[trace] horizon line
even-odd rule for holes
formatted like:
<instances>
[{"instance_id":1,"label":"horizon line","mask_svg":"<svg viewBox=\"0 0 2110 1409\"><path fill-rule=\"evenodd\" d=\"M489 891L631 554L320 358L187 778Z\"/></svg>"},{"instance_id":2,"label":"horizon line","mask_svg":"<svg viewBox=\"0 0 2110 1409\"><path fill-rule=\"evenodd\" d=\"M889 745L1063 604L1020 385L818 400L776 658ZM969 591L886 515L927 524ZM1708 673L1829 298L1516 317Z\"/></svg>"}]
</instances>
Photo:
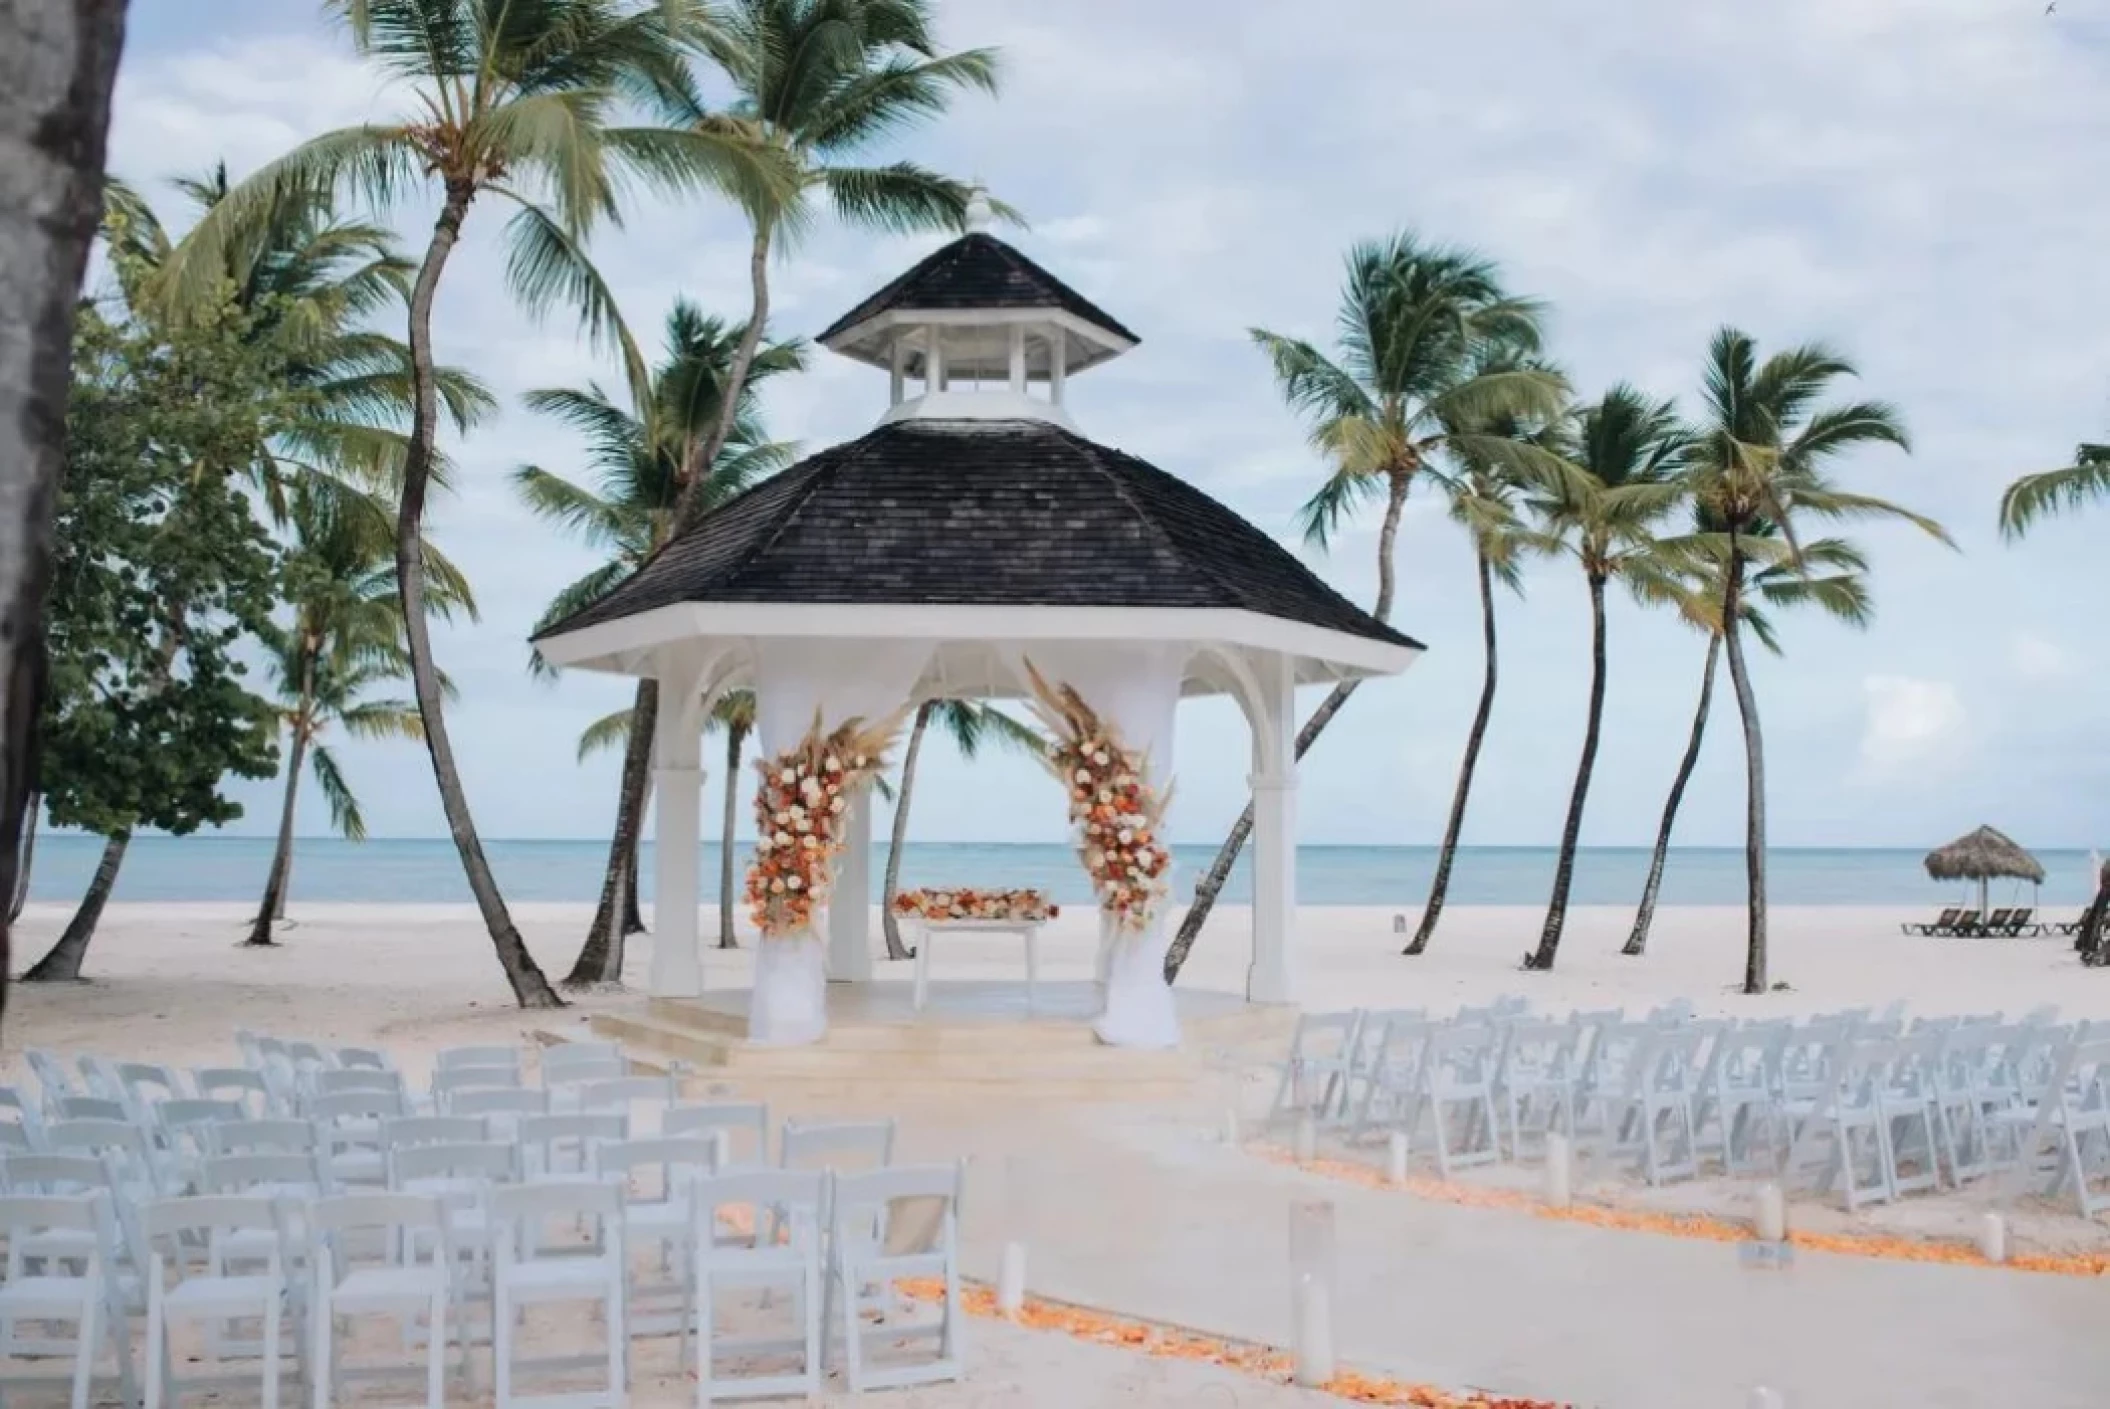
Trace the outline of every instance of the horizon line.
<instances>
[{"instance_id":1,"label":"horizon line","mask_svg":"<svg viewBox=\"0 0 2110 1409\"><path fill-rule=\"evenodd\" d=\"M1841 845L1805 843L1768 843L1767 854L1798 851L1853 852L1923 852L1921 843ZM337 835L295 835L294 844L323 843L358 846L376 843L424 843L453 845L451 836L369 836L357 842ZM215 833L178 836L152 832L135 834L132 841L275 844L276 836ZM1366 841L1299 841L1296 850L1357 849L1439 850L1437 842ZM1073 847L1074 841L998 841L912 837L907 845L999 847ZM517 845L607 846L607 837L486 837L483 843ZM1558 851L1558 841L1533 843L1461 843L1459 851ZM1580 844L1578 851L1618 850L1651 851L1654 842L1601 842ZM1669 851L1744 851L1742 843L1673 843ZM41 828L41 838L103 841L99 834L73 829ZM2086 852L2095 846L2061 843L2033 848L2041 852ZM1222 841L1175 840L1170 844L1180 848L1220 846ZM885 840L873 840L871 849L880 850L889 846ZM701 838L698 846L717 845L718 838ZM751 844L752 838L736 838L736 845ZM640 842L649 843L656 839L645 837Z\"/></svg>"}]
</instances>

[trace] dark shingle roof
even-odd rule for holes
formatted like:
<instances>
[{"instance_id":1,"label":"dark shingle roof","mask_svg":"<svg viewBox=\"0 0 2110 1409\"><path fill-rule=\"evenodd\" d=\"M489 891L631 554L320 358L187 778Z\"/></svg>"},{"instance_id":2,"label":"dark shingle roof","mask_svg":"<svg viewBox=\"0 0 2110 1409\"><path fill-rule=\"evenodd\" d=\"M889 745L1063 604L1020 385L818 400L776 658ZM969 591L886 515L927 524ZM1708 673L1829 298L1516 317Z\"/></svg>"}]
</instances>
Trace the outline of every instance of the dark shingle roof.
<instances>
[{"instance_id":1,"label":"dark shingle roof","mask_svg":"<svg viewBox=\"0 0 2110 1409\"><path fill-rule=\"evenodd\" d=\"M909 421L891 424L812 457L725 505L670 543L602 600L540 634L548 636L682 602L1108 606L1246 610L1398 645L1418 645L1349 602L1274 540L1196 488L1137 459L1041 421Z\"/></svg>"},{"instance_id":2,"label":"dark shingle roof","mask_svg":"<svg viewBox=\"0 0 2110 1409\"><path fill-rule=\"evenodd\" d=\"M1132 343L1138 341L1134 334L1052 274L1009 245L986 234L975 231L945 245L855 307L817 337L824 346L840 334L890 309L921 310L1058 308Z\"/></svg>"}]
</instances>

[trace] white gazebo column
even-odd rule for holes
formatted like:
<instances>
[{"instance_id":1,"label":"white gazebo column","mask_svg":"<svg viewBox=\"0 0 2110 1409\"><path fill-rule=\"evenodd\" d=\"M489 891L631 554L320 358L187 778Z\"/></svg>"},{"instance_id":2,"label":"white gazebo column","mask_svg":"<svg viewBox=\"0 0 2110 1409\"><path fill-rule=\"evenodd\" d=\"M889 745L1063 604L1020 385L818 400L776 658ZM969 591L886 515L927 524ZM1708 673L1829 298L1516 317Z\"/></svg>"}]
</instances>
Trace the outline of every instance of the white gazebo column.
<instances>
[{"instance_id":1,"label":"white gazebo column","mask_svg":"<svg viewBox=\"0 0 2110 1409\"><path fill-rule=\"evenodd\" d=\"M1258 1003L1292 1003L1298 997L1293 951L1296 917L1296 838L1293 662L1285 655L1271 655L1258 663L1261 688L1252 721L1255 772L1249 777L1254 807L1252 913L1252 952L1247 985L1247 1000Z\"/></svg>"},{"instance_id":2,"label":"white gazebo column","mask_svg":"<svg viewBox=\"0 0 2110 1409\"><path fill-rule=\"evenodd\" d=\"M873 976L873 959L870 946L870 919L871 791L869 787L859 790L848 809L844 849L838 859L828 910L828 946L827 971L830 982L868 982Z\"/></svg>"},{"instance_id":3,"label":"white gazebo column","mask_svg":"<svg viewBox=\"0 0 2110 1409\"><path fill-rule=\"evenodd\" d=\"M697 997L702 993L703 979L698 929L700 820L703 774L700 764L700 713L697 696L701 672L685 654L668 660L659 673L659 706L654 743L653 783L656 809L654 900L655 929L649 987L653 997Z\"/></svg>"}]
</instances>

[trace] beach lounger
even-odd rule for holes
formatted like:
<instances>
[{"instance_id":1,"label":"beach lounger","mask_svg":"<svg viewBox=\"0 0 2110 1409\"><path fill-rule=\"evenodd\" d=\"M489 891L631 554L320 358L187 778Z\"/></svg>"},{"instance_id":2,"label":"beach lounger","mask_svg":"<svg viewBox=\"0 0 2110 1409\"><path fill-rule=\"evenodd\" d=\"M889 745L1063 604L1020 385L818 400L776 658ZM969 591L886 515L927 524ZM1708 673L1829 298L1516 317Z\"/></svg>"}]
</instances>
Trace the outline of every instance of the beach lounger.
<instances>
[{"instance_id":1,"label":"beach lounger","mask_svg":"<svg viewBox=\"0 0 2110 1409\"><path fill-rule=\"evenodd\" d=\"M1932 932L1936 934L1951 937L1970 937L1982 933L1981 912L1973 907L1965 910L1949 927Z\"/></svg>"},{"instance_id":2,"label":"beach lounger","mask_svg":"<svg viewBox=\"0 0 2110 1409\"><path fill-rule=\"evenodd\" d=\"M1937 918L1930 922L1908 922L1901 924L1901 932L1910 935L1936 935L1948 933L1963 914L1963 907L1950 907L1943 910Z\"/></svg>"},{"instance_id":3,"label":"beach lounger","mask_svg":"<svg viewBox=\"0 0 2110 1409\"><path fill-rule=\"evenodd\" d=\"M2044 927L2035 920L2035 909L2030 907L2022 907L2014 910L2009 916L2005 926L1998 932L2007 937L2033 936L2043 933Z\"/></svg>"}]
</instances>

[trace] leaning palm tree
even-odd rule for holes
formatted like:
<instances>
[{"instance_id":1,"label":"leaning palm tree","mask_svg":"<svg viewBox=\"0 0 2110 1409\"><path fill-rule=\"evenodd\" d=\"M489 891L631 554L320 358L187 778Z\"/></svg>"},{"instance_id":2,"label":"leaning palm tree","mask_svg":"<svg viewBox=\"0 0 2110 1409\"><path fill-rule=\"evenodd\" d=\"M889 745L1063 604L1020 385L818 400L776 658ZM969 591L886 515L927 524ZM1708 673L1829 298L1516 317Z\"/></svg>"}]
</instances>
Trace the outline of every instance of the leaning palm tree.
<instances>
[{"instance_id":1,"label":"leaning palm tree","mask_svg":"<svg viewBox=\"0 0 2110 1409\"><path fill-rule=\"evenodd\" d=\"M1331 357L1308 342L1255 328L1250 336L1269 359L1284 401L1309 422L1311 443L1329 463L1329 476L1299 514L1306 540L1324 549L1356 508L1378 499L1384 506L1377 544L1378 592L1371 612L1380 622L1390 618L1395 588L1394 544L1410 490L1443 453L1470 457L1528 484L1551 484L1566 473L1558 456L1482 428L1500 417L1557 417L1567 388L1559 374L1537 366L1488 367L1484 358L1497 349L1526 357L1539 346L1540 305L1505 293L1494 264L1471 252L1426 244L1407 231L1388 240L1357 245L1348 255L1348 275L1337 317L1339 352ZM1168 982L1175 978L1253 828L1253 809L1249 802L1199 884L1165 961ZM1300 758L1357 688L1352 680L1337 686L1298 730L1294 757Z\"/></svg>"},{"instance_id":2,"label":"leaning palm tree","mask_svg":"<svg viewBox=\"0 0 2110 1409\"><path fill-rule=\"evenodd\" d=\"M1765 783L1760 723L1742 649L1743 606L1761 524L1777 526L1792 557L1800 557L1800 523L1878 517L1901 518L1946 543L1949 537L1939 524L1888 501L1843 490L1827 476L1827 467L1840 455L1872 444L1909 450L1909 438L1895 409L1877 400L1821 407L1822 400L1839 380L1857 375L1851 363L1821 343L1794 347L1761 361L1751 336L1725 326L1712 339L1688 472L1695 504L1723 526L1723 643L1743 728L1746 758L1747 951L1743 991L1754 995L1768 988L1765 864Z\"/></svg>"},{"instance_id":3,"label":"leaning palm tree","mask_svg":"<svg viewBox=\"0 0 2110 1409\"><path fill-rule=\"evenodd\" d=\"M1743 600L1743 621L1760 644L1777 655L1781 650L1767 608L1816 607L1849 626L1866 627L1872 616L1865 558L1851 542L1829 537L1802 545L1798 554L1790 554L1772 526L1762 523L1744 540L1752 552L1752 569ZM1708 720L1723 639L1720 623L1723 598L1723 539L1704 514L1697 516L1696 556L1675 604L1682 618L1708 637L1697 707L1686 745L1668 793L1636 917L1621 954L1635 957L1644 954L1667 864L1669 847L1686 788L1695 769ZM1768 550L1778 553L1774 562L1764 560Z\"/></svg>"},{"instance_id":4,"label":"leaning palm tree","mask_svg":"<svg viewBox=\"0 0 2110 1409\"><path fill-rule=\"evenodd\" d=\"M1671 401L1653 401L1638 390L1622 383L1576 414L1571 453L1583 475L1564 493L1536 498L1531 506L1543 525L1543 541L1549 550L1569 557L1580 567L1587 587L1591 619L1591 677L1583 743L1564 824L1548 909L1537 948L1525 956L1525 969L1552 970L1565 927L1577 849L1601 733L1608 665L1606 589L1615 580L1644 602L1662 602L1677 592L1681 555L1689 550L1681 540L1660 540L1656 531L1688 493L1680 473L1688 439Z\"/></svg>"},{"instance_id":5,"label":"leaning palm tree","mask_svg":"<svg viewBox=\"0 0 2110 1409\"><path fill-rule=\"evenodd\" d=\"M929 700L918 707L903 756L881 896L882 927L888 959L903 960L913 957L901 938L898 920L892 909L907 837L908 818L922 742L929 727L936 722L965 760L975 758L985 742L992 742L1038 757L1046 747L1042 736L1028 725L987 704L962 700Z\"/></svg>"},{"instance_id":6,"label":"leaning palm tree","mask_svg":"<svg viewBox=\"0 0 2110 1409\"><path fill-rule=\"evenodd\" d=\"M722 24L704 34L704 48L732 81L736 96L730 112L757 134L792 177L787 188L749 201L751 308L727 381L736 392L744 385L769 318L769 257L814 220L816 196L850 224L892 232L961 227L973 188L904 160L877 166L864 164L874 143L914 123L942 114L961 91L997 92L997 58L990 49L940 53L928 0L726 0ZM701 454L710 464L733 431L736 401L726 401ZM685 501L676 522L691 522L701 506ZM707 132L718 120L698 109L692 119Z\"/></svg>"},{"instance_id":7,"label":"leaning palm tree","mask_svg":"<svg viewBox=\"0 0 2110 1409\"><path fill-rule=\"evenodd\" d=\"M2110 500L2110 445L2082 443L2077 449L2071 467L2027 475L2016 480L2003 493L1999 513L2001 532L2008 538L2021 537L2037 519L2073 510L2095 501Z\"/></svg>"},{"instance_id":8,"label":"leaning palm tree","mask_svg":"<svg viewBox=\"0 0 2110 1409\"><path fill-rule=\"evenodd\" d=\"M1415 957L1426 951L1442 915L1498 684L1498 639L1494 588L1497 581L1521 596L1523 559L1536 545L1517 514L1518 480L1465 449L1452 451L1453 471L1436 477L1446 497L1451 518L1467 532L1473 545L1483 641L1483 683L1468 734L1428 898L1414 935L1402 953ZM1558 425L1504 415L1478 429L1549 448ZM1492 365L1513 364L1516 359L1507 350L1496 353Z\"/></svg>"},{"instance_id":9,"label":"leaning palm tree","mask_svg":"<svg viewBox=\"0 0 2110 1409\"><path fill-rule=\"evenodd\" d=\"M477 200L509 205L507 276L516 295L533 310L572 306L592 333L617 343L633 384L643 384L643 367L605 285L585 255L584 242L595 223L618 218L626 180L640 179L671 190L725 190L751 205L775 200L788 186L781 162L736 123L697 120L681 128L619 125L627 101L700 112L681 46L706 38L703 8L675 0L639 5L613 0L538 0L493 8L484 0L326 0L326 10L346 22L355 48L408 89L414 112L405 119L326 132L260 169L212 208L171 261L168 283L179 294L205 286L222 257L283 191L353 188L378 206L436 187L440 208L410 291L408 320L413 411L398 495L396 563L416 700L441 802L470 887L516 1000L524 1007L556 1007L561 1001L526 947L489 868L453 755L428 629L422 525L435 459L437 396L432 367L432 313L441 278Z\"/></svg>"},{"instance_id":10,"label":"leaning palm tree","mask_svg":"<svg viewBox=\"0 0 2110 1409\"><path fill-rule=\"evenodd\" d=\"M597 483L592 489L539 467L523 467L514 474L515 488L531 511L607 557L602 563L559 591L536 624L538 632L599 599L641 565L672 533L678 503L694 484L691 502L701 513L717 508L790 462L794 447L766 439L755 407L756 391L769 376L804 368L803 344L771 342L755 358L732 434L700 474L702 446L715 429L734 357L746 330L706 315L683 299L667 313L665 354L650 374L642 396L627 411L600 387L530 391L527 406L562 421L583 435ZM640 680L631 707L606 717L590 728L625 744L618 808L599 904L578 958L563 981L568 988L620 982L629 896L633 893L658 702L656 681ZM530 668L546 670L536 655Z\"/></svg>"},{"instance_id":11,"label":"leaning palm tree","mask_svg":"<svg viewBox=\"0 0 2110 1409\"><path fill-rule=\"evenodd\" d=\"M364 840L365 826L356 800L335 755L320 739L333 725L357 739L420 738L420 721L414 708L402 700L368 698L372 690L406 680L410 669L392 568L393 516L381 498L318 474L296 479L287 500L286 578L293 620L263 638L267 667L277 683L289 744L279 830L264 893L245 945L271 946L273 923L283 918L293 854L297 794L305 766L326 798L334 827L349 840ZM471 589L457 568L428 543L425 555L433 589L426 599L428 611L443 619L478 617ZM452 698L452 686L442 675L442 689Z\"/></svg>"}]
</instances>

